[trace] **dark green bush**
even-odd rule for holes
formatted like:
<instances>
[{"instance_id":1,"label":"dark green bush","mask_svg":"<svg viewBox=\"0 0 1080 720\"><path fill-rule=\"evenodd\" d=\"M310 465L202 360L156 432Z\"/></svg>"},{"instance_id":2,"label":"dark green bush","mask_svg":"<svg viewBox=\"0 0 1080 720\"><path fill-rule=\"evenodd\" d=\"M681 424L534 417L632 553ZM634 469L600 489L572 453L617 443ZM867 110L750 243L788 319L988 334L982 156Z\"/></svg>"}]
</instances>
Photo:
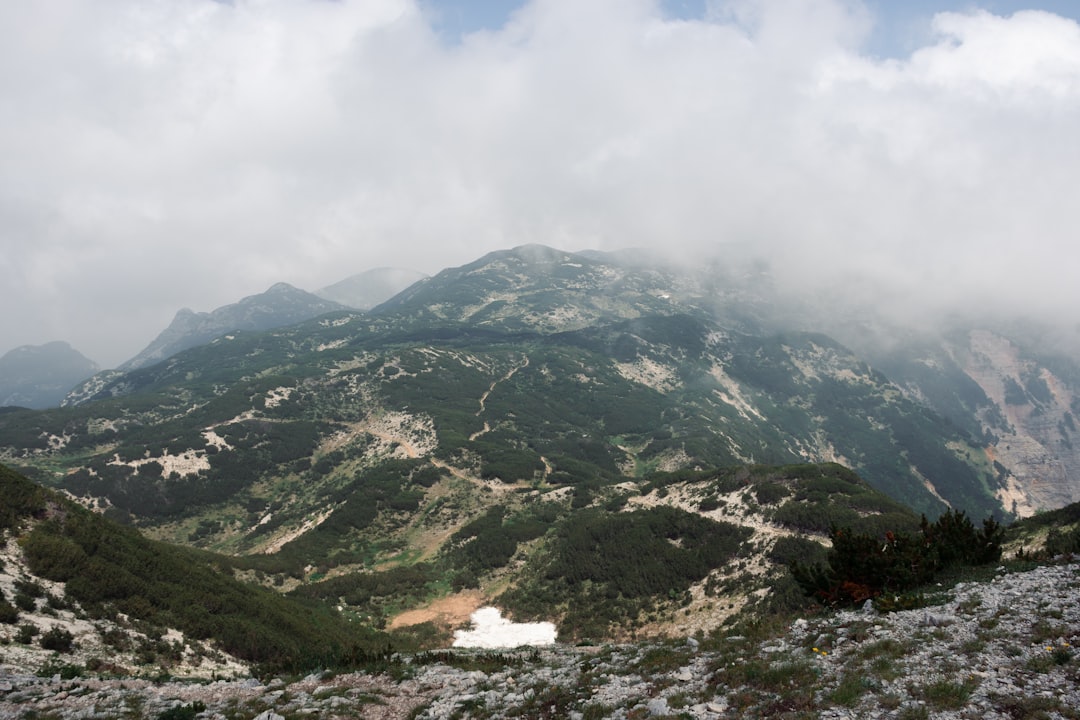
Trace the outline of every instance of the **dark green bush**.
<instances>
[{"instance_id":1,"label":"dark green bush","mask_svg":"<svg viewBox=\"0 0 1080 720\"><path fill-rule=\"evenodd\" d=\"M940 571L953 567L980 565L999 561L1003 529L990 517L978 531L962 511L949 511L932 524L923 517L919 535L887 532L883 538L833 526L829 532L833 546L829 551L826 565L797 562L792 564L792 574L807 593L828 604L861 602L887 591L899 593L931 582Z\"/></svg>"},{"instance_id":2,"label":"dark green bush","mask_svg":"<svg viewBox=\"0 0 1080 720\"><path fill-rule=\"evenodd\" d=\"M74 638L71 632L56 626L54 626L39 638L39 644L44 649L63 653L67 653L72 651L74 643Z\"/></svg>"}]
</instances>

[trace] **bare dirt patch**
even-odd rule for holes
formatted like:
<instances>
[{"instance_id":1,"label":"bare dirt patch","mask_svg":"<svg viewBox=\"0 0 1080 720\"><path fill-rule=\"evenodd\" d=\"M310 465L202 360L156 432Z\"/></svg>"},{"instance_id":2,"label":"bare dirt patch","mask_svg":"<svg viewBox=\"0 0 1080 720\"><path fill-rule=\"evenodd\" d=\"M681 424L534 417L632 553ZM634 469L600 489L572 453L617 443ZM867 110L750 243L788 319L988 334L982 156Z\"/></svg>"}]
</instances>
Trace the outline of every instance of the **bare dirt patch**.
<instances>
[{"instance_id":1,"label":"bare dirt patch","mask_svg":"<svg viewBox=\"0 0 1080 720\"><path fill-rule=\"evenodd\" d=\"M390 630L431 621L437 627L452 629L469 624L472 613L489 602L479 590L466 590L456 594L437 600L425 607L407 611L392 618L388 626Z\"/></svg>"}]
</instances>

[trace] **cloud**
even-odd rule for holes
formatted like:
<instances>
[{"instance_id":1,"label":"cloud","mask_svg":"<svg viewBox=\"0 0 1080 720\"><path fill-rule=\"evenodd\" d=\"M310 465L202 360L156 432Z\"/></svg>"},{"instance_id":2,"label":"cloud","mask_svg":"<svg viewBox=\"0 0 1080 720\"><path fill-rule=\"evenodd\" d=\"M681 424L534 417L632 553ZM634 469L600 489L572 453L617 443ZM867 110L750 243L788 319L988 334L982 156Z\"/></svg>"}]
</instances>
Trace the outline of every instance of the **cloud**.
<instances>
[{"instance_id":1,"label":"cloud","mask_svg":"<svg viewBox=\"0 0 1080 720\"><path fill-rule=\"evenodd\" d=\"M853 275L919 300L928 312L971 298L1043 312L1076 302L1078 205L1072 199L1080 157L1080 26L1037 10L1001 17L980 11L936 15L930 41L904 59L878 60L865 48L875 19L862 3L837 0L736 0L713 3L701 21L669 19L652 0L533 0L514 13L504 27L445 44L424 7L413 0L189 0L59 0L0 6L0 154L0 231L4 236L3 346L67 339L102 364L119 364L147 344L181 306L206 311L283 280L313 290L370 267L396 265L432 272L498 248L536 241L569 249L653 246L687 257L749 242L791 283Z\"/></svg>"}]
</instances>

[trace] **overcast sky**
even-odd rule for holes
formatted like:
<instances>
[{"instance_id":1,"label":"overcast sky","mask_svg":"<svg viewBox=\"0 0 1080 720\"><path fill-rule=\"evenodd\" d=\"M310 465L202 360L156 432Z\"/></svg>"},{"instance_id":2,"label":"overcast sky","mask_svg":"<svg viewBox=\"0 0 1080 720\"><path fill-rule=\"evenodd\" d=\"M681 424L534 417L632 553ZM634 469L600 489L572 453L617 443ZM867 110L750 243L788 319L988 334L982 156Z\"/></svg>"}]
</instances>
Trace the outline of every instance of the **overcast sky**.
<instances>
[{"instance_id":1,"label":"overcast sky","mask_svg":"<svg viewBox=\"0 0 1080 720\"><path fill-rule=\"evenodd\" d=\"M850 271L933 306L967 297L1045 312L1075 313L1080 295L1080 31L1076 2L826 0L533 0L522 5L471 0L44 0L0 3L0 354L18 345L65 340L104 366L117 365L147 345L182 306L205 312L284 281L311 291L370 268L392 264L429 273L471 261L487 251L535 241L569 250L650 246L685 256L722 252L726 242L751 243L772 260L780 278Z\"/></svg>"}]
</instances>

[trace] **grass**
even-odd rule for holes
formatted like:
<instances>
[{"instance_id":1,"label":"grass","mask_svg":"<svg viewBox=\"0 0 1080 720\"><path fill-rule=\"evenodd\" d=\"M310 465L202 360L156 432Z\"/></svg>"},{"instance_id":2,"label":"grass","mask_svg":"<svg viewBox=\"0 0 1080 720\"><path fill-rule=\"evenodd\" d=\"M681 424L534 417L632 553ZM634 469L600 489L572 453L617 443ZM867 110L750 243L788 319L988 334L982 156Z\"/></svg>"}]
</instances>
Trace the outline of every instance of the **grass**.
<instances>
[{"instance_id":1,"label":"grass","mask_svg":"<svg viewBox=\"0 0 1080 720\"><path fill-rule=\"evenodd\" d=\"M979 681L975 678L967 678L961 681L955 681L943 679L925 685L912 688L912 695L921 699L938 709L947 710L956 710L963 707L972 693L979 686Z\"/></svg>"},{"instance_id":2,"label":"grass","mask_svg":"<svg viewBox=\"0 0 1080 720\"><path fill-rule=\"evenodd\" d=\"M828 695L830 702L846 707L853 707L868 693L877 689L874 683L857 670L849 670L844 672L837 687Z\"/></svg>"}]
</instances>

